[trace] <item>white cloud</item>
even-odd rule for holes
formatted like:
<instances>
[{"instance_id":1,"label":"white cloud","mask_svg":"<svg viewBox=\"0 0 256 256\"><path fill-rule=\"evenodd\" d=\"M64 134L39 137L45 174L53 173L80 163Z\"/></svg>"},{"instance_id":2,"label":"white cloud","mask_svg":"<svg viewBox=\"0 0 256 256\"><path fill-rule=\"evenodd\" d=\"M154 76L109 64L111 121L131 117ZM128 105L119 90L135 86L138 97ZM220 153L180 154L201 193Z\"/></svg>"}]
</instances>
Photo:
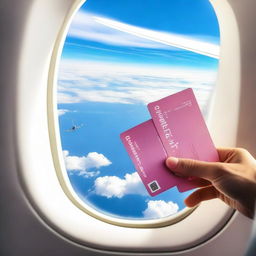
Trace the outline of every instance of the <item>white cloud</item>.
<instances>
[{"instance_id":1,"label":"white cloud","mask_svg":"<svg viewBox=\"0 0 256 256\"><path fill-rule=\"evenodd\" d=\"M77 172L77 174L83 176L87 177L91 177L95 176L99 174L99 171L89 171L89 169L94 168L95 168L99 169L100 167L107 166L111 164L111 161L106 158L103 154L100 154L96 152L91 152L86 156L78 157L80 156L71 156L69 155L69 151L65 150L64 149L63 153L66 169L70 172Z\"/></svg>"},{"instance_id":2,"label":"white cloud","mask_svg":"<svg viewBox=\"0 0 256 256\"><path fill-rule=\"evenodd\" d=\"M169 68L149 67L103 63L92 62L73 60L62 60L60 68L58 87L58 99L59 103L96 102L131 104L139 103L146 104L191 86L194 90L200 105L204 106L207 102L216 79L216 72L214 71L184 68Z\"/></svg>"},{"instance_id":3,"label":"white cloud","mask_svg":"<svg viewBox=\"0 0 256 256\"><path fill-rule=\"evenodd\" d=\"M58 109L58 116L61 116L69 112L70 112L70 110L64 109Z\"/></svg>"},{"instance_id":4,"label":"white cloud","mask_svg":"<svg viewBox=\"0 0 256 256\"><path fill-rule=\"evenodd\" d=\"M58 103L102 102L107 103L138 104L146 104L191 86L194 90L202 110L205 111L212 89L216 79L216 72L204 69L182 68L166 68L154 66L129 65L122 63L110 63L61 59L58 86ZM83 12L78 12L74 18L69 31L69 36L115 45L138 47L136 51L132 51L128 53L143 55L146 49L151 48L150 53L159 55L164 54L166 58L174 58L161 51L160 53L157 49L171 49L170 46L144 38L138 37L138 35L123 32L99 23L100 20L96 21L94 14ZM194 40L213 42L213 39L198 37ZM111 50L102 48L100 50ZM103 18L103 23L107 23ZM127 26L127 24L122 24L122 26ZM158 35L160 31L155 31ZM177 57L182 58L182 56Z\"/></svg>"},{"instance_id":5,"label":"white cloud","mask_svg":"<svg viewBox=\"0 0 256 256\"><path fill-rule=\"evenodd\" d=\"M157 200L155 201L152 200L148 201L146 210L144 211L143 212L144 217L150 219L166 217L167 216L172 215L178 212L179 208L179 206L175 203L171 201L167 202L166 202L162 200Z\"/></svg>"},{"instance_id":6,"label":"white cloud","mask_svg":"<svg viewBox=\"0 0 256 256\"><path fill-rule=\"evenodd\" d=\"M108 176L98 177L95 181L95 193L98 195L104 196L105 197L110 198L114 197L121 198L126 195L130 194L147 195L147 192L139 176L135 171L134 173L125 175L124 179L122 179L116 176Z\"/></svg>"},{"instance_id":7,"label":"white cloud","mask_svg":"<svg viewBox=\"0 0 256 256\"><path fill-rule=\"evenodd\" d=\"M66 92L61 92L59 89L58 96L58 103L62 104L75 103L79 103L81 100L76 96L74 96L67 94L67 90L64 91Z\"/></svg>"},{"instance_id":8,"label":"white cloud","mask_svg":"<svg viewBox=\"0 0 256 256\"><path fill-rule=\"evenodd\" d=\"M147 29L140 27L116 21L116 20L100 17L93 17L97 22L111 28L124 32L128 33L128 34L137 36L141 38L146 39L166 45L179 48L198 53L215 58L218 58L219 54L219 45L208 42L199 40L198 39L182 35Z\"/></svg>"},{"instance_id":9,"label":"white cloud","mask_svg":"<svg viewBox=\"0 0 256 256\"><path fill-rule=\"evenodd\" d=\"M219 52L219 45L214 43L216 39L200 35L192 37L166 32L148 29L124 23L104 17L100 17L95 14L81 11L74 16L68 34L69 36L81 39L89 40L106 44L113 45L143 48L170 49L179 49L179 48L188 50L211 56L218 56Z\"/></svg>"},{"instance_id":10,"label":"white cloud","mask_svg":"<svg viewBox=\"0 0 256 256\"><path fill-rule=\"evenodd\" d=\"M120 46L136 47L145 48L166 48L171 49L172 47L150 40L143 38L139 37L135 35L117 30L106 26L101 24L95 20L94 14L80 11L75 16L72 21L70 28L68 32L68 36L81 39L89 40L106 44Z\"/></svg>"}]
</instances>

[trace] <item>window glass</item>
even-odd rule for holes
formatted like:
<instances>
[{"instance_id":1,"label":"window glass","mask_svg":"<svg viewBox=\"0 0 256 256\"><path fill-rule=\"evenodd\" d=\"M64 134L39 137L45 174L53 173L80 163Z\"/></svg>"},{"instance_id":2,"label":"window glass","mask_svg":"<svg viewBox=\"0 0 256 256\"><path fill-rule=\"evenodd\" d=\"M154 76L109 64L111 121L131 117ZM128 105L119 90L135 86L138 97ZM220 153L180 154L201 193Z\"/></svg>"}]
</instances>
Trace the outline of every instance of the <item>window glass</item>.
<instances>
[{"instance_id":1,"label":"window glass","mask_svg":"<svg viewBox=\"0 0 256 256\"><path fill-rule=\"evenodd\" d=\"M191 192L179 193L175 187L155 197L150 197L143 185L118 135L128 129L150 119L146 104L189 87L193 88L204 116L207 117L209 105L216 78L218 65L219 29L216 16L209 2L205 0L124 0L120 1L112 0L87 0L74 17L68 32L62 53L58 74L58 111L61 140L66 169L72 186L82 200L91 206L108 215L131 219L156 219L176 214L185 208L183 201Z\"/></svg>"}]
</instances>

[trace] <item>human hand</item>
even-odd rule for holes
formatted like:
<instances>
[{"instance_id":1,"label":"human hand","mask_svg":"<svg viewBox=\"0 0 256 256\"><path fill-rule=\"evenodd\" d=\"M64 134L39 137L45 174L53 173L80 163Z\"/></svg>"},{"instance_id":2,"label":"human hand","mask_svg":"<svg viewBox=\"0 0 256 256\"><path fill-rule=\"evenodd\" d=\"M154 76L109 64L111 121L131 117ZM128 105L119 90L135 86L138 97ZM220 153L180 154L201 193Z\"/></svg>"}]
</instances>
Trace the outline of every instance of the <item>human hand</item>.
<instances>
[{"instance_id":1,"label":"human hand","mask_svg":"<svg viewBox=\"0 0 256 256\"><path fill-rule=\"evenodd\" d=\"M194 181L200 189L197 190L185 199L185 204L189 207L195 206L201 202L207 200L218 198L225 202L226 204L242 213L248 217L253 219L256 199L256 161L247 150L239 148L219 148L218 151L220 162L206 162L189 159L185 159L169 157L166 161L167 166L176 176L194 176L200 178Z\"/></svg>"}]
</instances>

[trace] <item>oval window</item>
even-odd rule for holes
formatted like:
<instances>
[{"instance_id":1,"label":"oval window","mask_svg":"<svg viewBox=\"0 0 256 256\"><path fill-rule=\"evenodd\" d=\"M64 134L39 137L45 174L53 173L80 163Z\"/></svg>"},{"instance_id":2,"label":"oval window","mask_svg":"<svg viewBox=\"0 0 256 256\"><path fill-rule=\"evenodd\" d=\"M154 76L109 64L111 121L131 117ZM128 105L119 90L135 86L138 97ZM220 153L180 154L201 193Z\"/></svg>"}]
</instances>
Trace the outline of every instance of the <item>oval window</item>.
<instances>
[{"instance_id":1,"label":"oval window","mask_svg":"<svg viewBox=\"0 0 256 256\"><path fill-rule=\"evenodd\" d=\"M189 87L193 88L202 111L206 119L216 79L218 65L219 31L217 19L212 7L208 1L202 0L193 1L181 0L171 1L167 0L155 1L138 0L134 1L126 0L121 1L109 0L87 0L74 17L69 28L62 53L58 75L58 109L60 133L63 155L68 176L74 190L84 203L106 215L123 219L159 219L169 216L176 216L180 212L186 211L183 201L191 192L179 193L175 187L155 197L150 197L143 185L120 139L119 134L151 118L146 107L148 103Z\"/></svg>"}]
</instances>

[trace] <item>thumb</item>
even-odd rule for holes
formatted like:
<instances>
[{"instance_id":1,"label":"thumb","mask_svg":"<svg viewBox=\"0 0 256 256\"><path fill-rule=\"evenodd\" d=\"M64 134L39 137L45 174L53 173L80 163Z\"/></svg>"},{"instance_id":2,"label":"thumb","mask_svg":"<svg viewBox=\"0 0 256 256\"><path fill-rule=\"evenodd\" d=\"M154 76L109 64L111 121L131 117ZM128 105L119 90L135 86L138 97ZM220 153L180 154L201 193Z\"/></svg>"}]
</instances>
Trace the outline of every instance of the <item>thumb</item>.
<instances>
[{"instance_id":1,"label":"thumb","mask_svg":"<svg viewBox=\"0 0 256 256\"><path fill-rule=\"evenodd\" d=\"M169 169L180 176L194 176L205 179L211 181L213 180L220 175L221 169L221 163L213 162L209 162L199 161L191 159L186 159L180 158L170 157L166 159L166 164Z\"/></svg>"}]
</instances>

